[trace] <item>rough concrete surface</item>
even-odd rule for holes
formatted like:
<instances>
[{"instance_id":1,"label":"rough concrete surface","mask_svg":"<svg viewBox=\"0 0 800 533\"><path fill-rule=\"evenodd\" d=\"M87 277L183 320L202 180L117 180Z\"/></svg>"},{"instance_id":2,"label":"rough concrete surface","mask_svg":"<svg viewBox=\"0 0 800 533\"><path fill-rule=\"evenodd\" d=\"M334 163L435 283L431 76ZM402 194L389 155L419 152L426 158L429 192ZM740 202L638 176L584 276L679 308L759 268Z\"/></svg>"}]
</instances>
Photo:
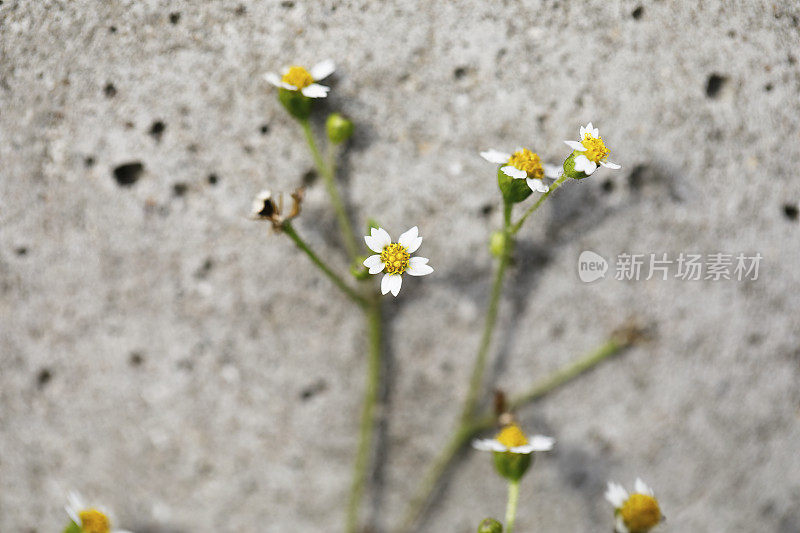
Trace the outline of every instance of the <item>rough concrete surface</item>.
<instances>
[{"instance_id":1,"label":"rough concrete surface","mask_svg":"<svg viewBox=\"0 0 800 533\"><path fill-rule=\"evenodd\" d=\"M285 238L246 218L252 196L263 187L286 190L314 176L302 135L261 75L288 63L310 64L331 56L338 64L326 108L344 111L357 123L357 134L344 158L343 191L359 227L375 214L394 235L417 223L434 275L407 279L399 297L388 302L389 384L376 482L363 511L378 532L396 523L426 464L446 441L465 393L492 273L485 242L501 220L493 166L477 156L482 149L530 146L557 164L582 123L598 124L621 171L600 170L589 179L566 184L525 227L503 304L488 384L515 393L596 346L629 318L651 327L651 339L519 413L526 428L558 438L556 451L539 459L524 483L517 531L610 532L612 515L601 494L608 478L631 484L638 474L656 488L671 532L800 532L800 180L800 6L794 1L335 1L2 1L0 9L0 532L52 532L64 526L64 493L72 487L114 509L119 525L138 532L339 532L353 460L365 363L362 318ZM582 284L576 273L581 250L601 253L761 253L764 258L756 281L613 280ZM503 515L506 491L485 453L465 453L419 531L473 532L481 517ZM346 267L324 187L312 183L298 230L340 269Z\"/></svg>"}]
</instances>

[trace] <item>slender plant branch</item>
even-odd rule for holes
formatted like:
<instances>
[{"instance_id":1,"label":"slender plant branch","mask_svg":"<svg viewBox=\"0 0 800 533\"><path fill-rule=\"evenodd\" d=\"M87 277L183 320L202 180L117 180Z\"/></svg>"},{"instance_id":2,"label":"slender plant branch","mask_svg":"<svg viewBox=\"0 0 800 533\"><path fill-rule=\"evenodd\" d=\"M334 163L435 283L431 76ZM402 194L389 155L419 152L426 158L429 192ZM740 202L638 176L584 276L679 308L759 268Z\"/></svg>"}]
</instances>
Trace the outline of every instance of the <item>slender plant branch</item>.
<instances>
[{"instance_id":1,"label":"slender plant branch","mask_svg":"<svg viewBox=\"0 0 800 533\"><path fill-rule=\"evenodd\" d=\"M464 402L460 419L462 424L468 422L474 415L480 395L480 391L485 370L487 357L495 327L505 274L510 261L512 244L511 243L510 224L512 204L505 202L504 207L504 243L503 250L496 269L490 297L488 303L484 327L477 355L474 363L467 395Z\"/></svg>"},{"instance_id":2,"label":"slender plant branch","mask_svg":"<svg viewBox=\"0 0 800 533\"><path fill-rule=\"evenodd\" d=\"M462 448L481 432L491 428L496 424L497 416L488 412L483 415L467 421L462 421L448 442L434 460L424 476L414 495L408 504L402 525L397 531L410 532L426 508L429 499L439 481ZM638 339L635 334L614 334L603 344L593 351L561 368L512 400L509 405L511 410L518 409L542 398L559 387L578 377L629 346Z\"/></svg>"},{"instance_id":3,"label":"slender plant branch","mask_svg":"<svg viewBox=\"0 0 800 533\"><path fill-rule=\"evenodd\" d=\"M542 194L539 198L523 215L510 229L511 234L514 235L519 231L526 219L538 209L551 194L565 182L569 178L565 175L562 175L550 186L548 191Z\"/></svg>"},{"instance_id":4,"label":"slender plant branch","mask_svg":"<svg viewBox=\"0 0 800 533\"><path fill-rule=\"evenodd\" d=\"M509 481L508 496L505 521L505 527L504 531L507 533L512 533L513 531L519 497L519 492L520 480Z\"/></svg>"},{"instance_id":5,"label":"slender plant branch","mask_svg":"<svg viewBox=\"0 0 800 533\"><path fill-rule=\"evenodd\" d=\"M337 218L344 244L351 262L356 262L359 252L359 246L345 207L335 182L335 151L329 143L327 158L327 163L323 158L316 144L310 123L307 119L299 121L304 132L306 140L318 171L323 179Z\"/></svg>"},{"instance_id":6,"label":"slender plant branch","mask_svg":"<svg viewBox=\"0 0 800 533\"><path fill-rule=\"evenodd\" d=\"M367 308L367 300L349 285L324 262L297 233L290 221L286 220L282 225L282 230L296 245L301 250L311 259L312 263L316 266L347 296L354 302L363 308Z\"/></svg>"},{"instance_id":7,"label":"slender plant branch","mask_svg":"<svg viewBox=\"0 0 800 533\"><path fill-rule=\"evenodd\" d=\"M376 296L370 302L366 310L368 330L368 369L363 401L359 435L359 441L354 468L346 517L345 529L346 533L356 533L358 529L359 517L359 511L366 483L375 426L375 411L381 375L382 333L382 323L381 302Z\"/></svg>"}]
</instances>

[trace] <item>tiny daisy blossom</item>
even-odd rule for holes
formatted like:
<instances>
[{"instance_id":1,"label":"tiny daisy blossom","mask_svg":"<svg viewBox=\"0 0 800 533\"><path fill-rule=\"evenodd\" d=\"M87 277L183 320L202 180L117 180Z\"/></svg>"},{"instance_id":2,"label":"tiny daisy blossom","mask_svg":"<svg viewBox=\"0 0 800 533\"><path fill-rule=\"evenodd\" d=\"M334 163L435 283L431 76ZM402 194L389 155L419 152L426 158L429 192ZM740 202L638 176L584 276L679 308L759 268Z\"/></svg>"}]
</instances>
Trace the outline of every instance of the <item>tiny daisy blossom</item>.
<instances>
[{"instance_id":1,"label":"tiny daisy blossom","mask_svg":"<svg viewBox=\"0 0 800 533\"><path fill-rule=\"evenodd\" d=\"M479 153L483 158L490 162L503 165L500 170L507 176L517 179L525 179L529 187L534 191L545 192L549 191L549 186L544 183L544 178L557 178L561 173L561 166L543 165L539 155L525 148L519 148L512 154L492 149Z\"/></svg>"},{"instance_id":2,"label":"tiny daisy blossom","mask_svg":"<svg viewBox=\"0 0 800 533\"><path fill-rule=\"evenodd\" d=\"M606 160L609 152L599 134L599 129L594 127L591 122L584 127L580 127L580 141L564 141L575 152L574 165L574 171L583 172L588 176L595 172L598 167L598 164L611 169L620 169L620 165L610 162Z\"/></svg>"},{"instance_id":3,"label":"tiny daisy blossom","mask_svg":"<svg viewBox=\"0 0 800 533\"><path fill-rule=\"evenodd\" d=\"M494 439L476 439L472 441L473 448L481 451L504 452L509 452L515 454L530 454L534 452L552 451L555 441L553 438L541 435L526 436L516 423L511 423L503 428Z\"/></svg>"},{"instance_id":4,"label":"tiny daisy blossom","mask_svg":"<svg viewBox=\"0 0 800 533\"><path fill-rule=\"evenodd\" d=\"M131 533L127 531L116 529L111 529L111 521L110 514L107 510L100 508L86 506L78 493L71 491L68 495L68 503L65 507L66 512L73 523L79 527L82 533Z\"/></svg>"},{"instance_id":5,"label":"tiny daisy blossom","mask_svg":"<svg viewBox=\"0 0 800 533\"><path fill-rule=\"evenodd\" d=\"M363 264L368 268L370 274L378 274L385 269L386 273L382 278L381 291L384 295L390 292L396 297L401 287L403 273L407 273L413 276L420 276L429 274L434 271L428 264L428 258L410 256L420 247L423 238L418 236L418 227L414 226L400 236L397 243L393 243L389 234L383 228L371 228L371 235L365 237L365 241L369 249L376 253L365 260Z\"/></svg>"},{"instance_id":6,"label":"tiny daisy blossom","mask_svg":"<svg viewBox=\"0 0 800 533\"><path fill-rule=\"evenodd\" d=\"M291 91L298 91L308 98L322 98L326 97L330 89L329 87L316 83L332 74L335 69L335 64L331 59L320 62L308 70L301 66L294 65L283 69L281 76L272 72L264 74L264 79L273 85Z\"/></svg>"},{"instance_id":7,"label":"tiny daisy blossom","mask_svg":"<svg viewBox=\"0 0 800 533\"><path fill-rule=\"evenodd\" d=\"M609 481L605 496L615 509L615 527L617 533L646 533L663 521L663 517L657 500L654 496L653 490L644 483L641 479L637 478L635 484L635 492L631 495L622 485Z\"/></svg>"}]
</instances>

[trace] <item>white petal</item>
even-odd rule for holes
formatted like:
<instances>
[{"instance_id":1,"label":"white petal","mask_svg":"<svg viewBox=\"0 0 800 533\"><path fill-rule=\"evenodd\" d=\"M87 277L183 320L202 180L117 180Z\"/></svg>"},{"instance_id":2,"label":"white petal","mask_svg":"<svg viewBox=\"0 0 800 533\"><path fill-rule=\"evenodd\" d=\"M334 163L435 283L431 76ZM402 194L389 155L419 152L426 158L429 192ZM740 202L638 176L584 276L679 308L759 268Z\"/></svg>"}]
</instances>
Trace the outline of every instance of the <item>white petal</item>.
<instances>
[{"instance_id":1,"label":"white petal","mask_svg":"<svg viewBox=\"0 0 800 533\"><path fill-rule=\"evenodd\" d=\"M429 274L433 272L433 268L427 265L429 259L420 257L412 257L409 261L409 265L406 271L409 275L416 276L421 276Z\"/></svg>"},{"instance_id":2,"label":"white petal","mask_svg":"<svg viewBox=\"0 0 800 533\"><path fill-rule=\"evenodd\" d=\"M334 72L335 68L335 63L330 59L322 61L313 66L309 72L314 80L317 81L321 80L325 78Z\"/></svg>"},{"instance_id":3,"label":"white petal","mask_svg":"<svg viewBox=\"0 0 800 533\"><path fill-rule=\"evenodd\" d=\"M549 191L549 186L545 185L541 179L534 179L530 178L525 181L533 191L544 193Z\"/></svg>"},{"instance_id":4,"label":"white petal","mask_svg":"<svg viewBox=\"0 0 800 533\"><path fill-rule=\"evenodd\" d=\"M622 485L614 482L609 482L605 493L605 497L615 509L622 507L629 497L628 493Z\"/></svg>"},{"instance_id":5,"label":"white petal","mask_svg":"<svg viewBox=\"0 0 800 533\"><path fill-rule=\"evenodd\" d=\"M303 95L309 98L323 98L327 97L328 92L330 88L326 86L314 83L311 84L301 90Z\"/></svg>"},{"instance_id":6,"label":"white petal","mask_svg":"<svg viewBox=\"0 0 800 533\"><path fill-rule=\"evenodd\" d=\"M596 137L596 135L594 133L596 130L593 125L592 122L589 122L584 129L584 133L587 132L588 132L593 135L592 136Z\"/></svg>"},{"instance_id":7,"label":"white petal","mask_svg":"<svg viewBox=\"0 0 800 533\"><path fill-rule=\"evenodd\" d=\"M601 165L607 168L613 169L617 169L621 168L621 166L617 164L610 162L605 162L601 161L600 164Z\"/></svg>"},{"instance_id":8,"label":"white petal","mask_svg":"<svg viewBox=\"0 0 800 533\"><path fill-rule=\"evenodd\" d=\"M654 495L653 490L646 484L645 484L641 478L636 478L634 489L635 488L636 493L652 496Z\"/></svg>"},{"instance_id":9,"label":"white petal","mask_svg":"<svg viewBox=\"0 0 800 533\"><path fill-rule=\"evenodd\" d=\"M630 532L626 525L625 525L623 517L621 515L617 515L615 521L615 532L618 533L630 533Z\"/></svg>"},{"instance_id":10,"label":"white petal","mask_svg":"<svg viewBox=\"0 0 800 533\"><path fill-rule=\"evenodd\" d=\"M598 167L597 163L596 162L587 160L588 162L589 163L585 165L584 173L585 172L587 176L591 175L595 172Z\"/></svg>"},{"instance_id":11,"label":"white petal","mask_svg":"<svg viewBox=\"0 0 800 533\"><path fill-rule=\"evenodd\" d=\"M491 149L487 151L480 152L481 157L492 163L501 164L506 163L510 159L511 155L494 149Z\"/></svg>"},{"instance_id":12,"label":"white petal","mask_svg":"<svg viewBox=\"0 0 800 533\"><path fill-rule=\"evenodd\" d=\"M385 247L391 244L391 238L387 232L381 228L371 228L371 236L365 236L364 239L369 249L377 253L381 253Z\"/></svg>"},{"instance_id":13,"label":"white petal","mask_svg":"<svg viewBox=\"0 0 800 533\"><path fill-rule=\"evenodd\" d=\"M490 451L503 452L509 450L505 446L498 441L494 439L474 439L472 442L473 449L474 448L481 451Z\"/></svg>"},{"instance_id":14,"label":"white petal","mask_svg":"<svg viewBox=\"0 0 800 533\"><path fill-rule=\"evenodd\" d=\"M517 179L523 179L527 178L527 173L523 170L518 169L515 167L509 165L505 165L507 166L501 167L501 171L508 176Z\"/></svg>"},{"instance_id":15,"label":"white petal","mask_svg":"<svg viewBox=\"0 0 800 533\"><path fill-rule=\"evenodd\" d=\"M585 134L587 130L587 127L581 126L580 128L580 132L579 134L581 139L583 139Z\"/></svg>"},{"instance_id":16,"label":"white petal","mask_svg":"<svg viewBox=\"0 0 800 533\"><path fill-rule=\"evenodd\" d=\"M277 87L282 87L282 84L281 79L277 74L270 72L267 73L263 75L264 79L271 84Z\"/></svg>"},{"instance_id":17,"label":"white petal","mask_svg":"<svg viewBox=\"0 0 800 533\"><path fill-rule=\"evenodd\" d=\"M409 253L413 253L418 248L421 243L421 239L418 235L418 228L416 225L402 234L401 234L397 242L402 246L406 248ZM416 246L412 251L411 247L416 244Z\"/></svg>"},{"instance_id":18,"label":"white petal","mask_svg":"<svg viewBox=\"0 0 800 533\"><path fill-rule=\"evenodd\" d=\"M560 177L563 172L563 166L552 165L544 164L543 167L545 176L549 178L556 178Z\"/></svg>"},{"instance_id":19,"label":"white petal","mask_svg":"<svg viewBox=\"0 0 800 533\"><path fill-rule=\"evenodd\" d=\"M555 439L551 437L540 435L533 435L530 440L530 445L534 447L534 451L549 451L553 449L555 443Z\"/></svg>"},{"instance_id":20,"label":"white petal","mask_svg":"<svg viewBox=\"0 0 800 533\"><path fill-rule=\"evenodd\" d=\"M585 151L586 149L580 142L568 140L569 141L564 141L566 144L574 150L579 151Z\"/></svg>"},{"instance_id":21,"label":"white petal","mask_svg":"<svg viewBox=\"0 0 800 533\"><path fill-rule=\"evenodd\" d=\"M384 269L385 265L381 260L380 255L372 255L363 262L364 266L368 268L370 274L376 274L380 272Z\"/></svg>"},{"instance_id":22,"label":"white petal","mask_svg":"<svg viewBox=\"0 0 800 533\"><path fill-rule=\"evenodd\" d=\"M588 174L587 170L591 167L591 163L586 156L580 155L574 158L574 170L581 172L585 172Z\"/></svg>"},{"instance_id":23,"label":"white petal","mask_svg":"<svg viewBox=\"0 0 800 533\"><path fill-rule=\"evenodd\" d=\"M531 453L535 450L533 446L529 444L525 445L512 447L509 450L510 452L520 454L524 454L526 455Z\"/></svg>"},{"instance_id":24,"label":"white petal","mask_svg":"<svg viewBox=\"0 0 800 533\"><path fill-rule=\"evenodd\" d=\"M396 297L400 290L402 283L402 275L391 275L388 283L390 291L391 291L392 295Z\"/></svg>"}]
</instances>

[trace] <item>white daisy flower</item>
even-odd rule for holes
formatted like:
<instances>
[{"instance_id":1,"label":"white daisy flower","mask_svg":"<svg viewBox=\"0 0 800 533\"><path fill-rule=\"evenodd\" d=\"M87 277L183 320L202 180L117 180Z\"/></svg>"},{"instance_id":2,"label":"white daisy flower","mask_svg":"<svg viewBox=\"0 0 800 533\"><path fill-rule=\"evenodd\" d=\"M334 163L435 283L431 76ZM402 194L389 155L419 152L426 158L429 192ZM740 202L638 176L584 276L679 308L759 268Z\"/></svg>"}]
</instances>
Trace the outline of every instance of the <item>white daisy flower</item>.
<instances>
[{"instance_id":1,"label":"white daisy flower","mask_svg":"<svg viewBox=\"0 0 800 533\"><path fill-rule=\"evenodd\" d=\"M390 292L396 297L401 287L403 273L407 273L413 276L420 276L429 274L434 271L428 264L428 258L410 256L420 247L423 238L418 236L418 227L414 226L400 236L397 243L393 243L389 234L383 228L371 228L371 235L364 237L368 248L376 253L365 260L363 264L368 268L370 274L378 274L385 269L386 273L382 279L381 286L381 291L384 295Z\"/></svg>"},{"instance_id":2,"label":"white daisy flower","mask_svg":"<svg viewBox=\"0 0 800 533\"><path fill-rule=\"evenodd\" d=\"M299 91L305 96L309 98L322 98L326 97L330 89L329 87L316 83L332 74L335 69L335 65L333 61L329 59L317 64L308 70L301 66L296 65L283 68L281 76L272 72L264 74L264 79L273 85L291 91Z\"/></svg>"},{"instance_id":3,"label":"white daisy flower","mask_svg":"<svg viewBox=\"0 0 800 533\"><path fill-rule=\"evenodd\" d=\"M75 492L68 493L68 503L65 507L66 512L73 523L79 527L82 533L131 533L127 531L116 529L111 529L111 522L110 513L101 507L90 507L85 505L80 495Z\"/></svg>"},{"instance_id":4,"label":"white daisy flower","mask_svg":"<svg viewBox=\"0 0 800 533\"><path fill-rule=\"evenodd\" d=\"M599 129L594 127L590 121L585 127L580 127L580 141L573 141L569 140L564 142L575 151L574 166L575 171L583 172L588 176L595 172L598 167L598 164L611 169L620 169L620 165L610 162L606 160L609 152L599 134Z\"/></svg>"},{"instance_id":5,"label":"white daisy flower","mask_svg":"<svg viewBox=\"0 0 800 533\"><path fill-rule=\"evenodd\" d=\"M652 489L637 477L635 484L635 492L631 494L621 485L614 482L609 482L605 497L614 507L615 517L615 532L620 533L647 533L664 520L657 500Z\"/></svg>"},{"instance_id":6,"label":"white daisy flower","mask_svg":"<svg viewBox=\"0 0 800 533\"><path fill-rule=\"evenodd\" d=\"M544 183L544 177L554 179L561 175L561 166L543 165L538 155L525 148L518 148L512 155L493 149L479 153L483 158L490 162L504 165L500 170L508 176L517 179L526 179L527 184L533 191L542 192L548 192L549 186Z\"/></svg>"},{"instance_id":7,"label":"white daisy flower","mask_svg":"<svg viewBox=\"0 0 800 533\"><path fill-rule=\"evenodd\" d=\"M504 452L508 452L516 454L530 454L534 452L542 452L552 450L555 443L555 439L541 435L526 436L516 423L511 423L503 428L494 439L476 439L472 441L473 448L481 451Z\"/></svg>"}]
</instances>

